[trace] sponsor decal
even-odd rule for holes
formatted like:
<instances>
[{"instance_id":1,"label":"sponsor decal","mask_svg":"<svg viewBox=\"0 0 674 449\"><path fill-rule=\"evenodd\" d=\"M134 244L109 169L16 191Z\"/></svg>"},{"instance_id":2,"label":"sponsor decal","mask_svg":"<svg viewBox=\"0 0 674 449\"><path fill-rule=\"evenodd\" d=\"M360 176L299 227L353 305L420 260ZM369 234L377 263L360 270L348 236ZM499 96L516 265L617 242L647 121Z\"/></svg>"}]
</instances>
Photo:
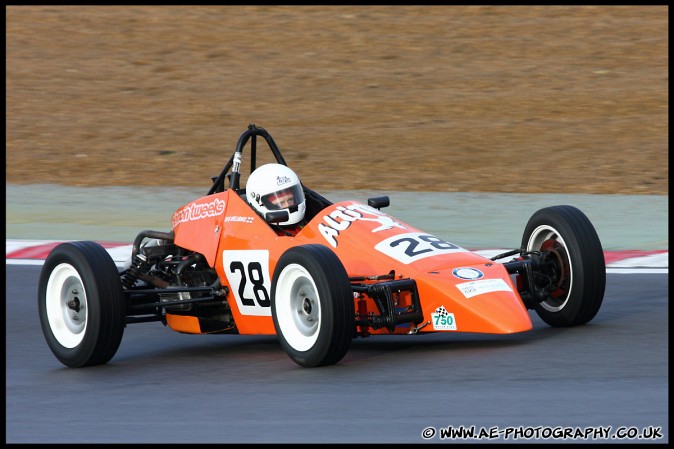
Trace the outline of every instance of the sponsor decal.
<instances>
[{"instance_id":1,"label":"sponsor decal","mask_svg":"<svg viewBox=\"0 0 674 449\"><path fill-rule=\"evenodd\" d=\"M444 306L439 306L431 315L432 319L432 323L434 330L457 330L456 320L455 319L454 314L447 311Z\"/></svg>"},{"instance_id":2,"label":"sponsor decal","mask_svg":"<svg viewBox=\"0 0 674 449\"><path fill-rule=\"evenodd\" d=\"M280 186L291 182L291 180L289 177L285 176L277 176L276 180L277 182L277 186Z\"/></svg>"},{"instance_id":3,"label":"sponsor decal","mask_svg":"<svg viewBox=\"0 0 674 449\"><path fill-rule=\"evenodd\" d=\"M469 280L476 280L481 278L485 275L479 270L474 268L468 267L461 267L453 269L452 273L454 276L460 279Z\"/></svg>"},{"instance_id":4,"label":"sponsor decal","mask_svg":"<svg viewBox=\"0 0 674 449\"><path fill-rule=\"evenodd\" d=\"M254 217L248 216L228 216L224 218L224 222L234 222L249 223L253 223L254 219Z\"/></svg>"},{"instance_id":5,"label":"sponsor decal","mask_svg":"<svg viewBox=\"0 0 674 449\"><path fill-rule=\"evenodd\" d=\"M397 227L403 229L407 228L389 216L369 206L358 204L353 204L348 206L339 206L329 214L323 216L324 223L318 223L318 229L321 234L332 247L336 248L338 244L338 238L341 232L347 229L354 222L358 220L363 221L371 221L376 222L380 225L372 230L372 232L379 232Z\"/></svg>"},{"instance_id":6,"label":"sponsor decal","mask_svg":"<svg viewBox=\"0 0 674 449\"><path fill-rule=\"evenodd\" d=\"M225 201L216 198L207 203L192 203L177 211L172 217L171 224L173 228L182 222L193 221L222 214L225 210Z\"/></svg>"},{"instance_id":7,"label":"sponsor decal","mask_svg":"<svg viewBox=\"0 0 674 449\"><path fill-rule=\"evenodd\" d=\"M455 286L463 293L466 298L470 298L482 294L497 291L512 291L511 287L502 279L484 279L458 284Z\"/></svg>"}]
</instances>

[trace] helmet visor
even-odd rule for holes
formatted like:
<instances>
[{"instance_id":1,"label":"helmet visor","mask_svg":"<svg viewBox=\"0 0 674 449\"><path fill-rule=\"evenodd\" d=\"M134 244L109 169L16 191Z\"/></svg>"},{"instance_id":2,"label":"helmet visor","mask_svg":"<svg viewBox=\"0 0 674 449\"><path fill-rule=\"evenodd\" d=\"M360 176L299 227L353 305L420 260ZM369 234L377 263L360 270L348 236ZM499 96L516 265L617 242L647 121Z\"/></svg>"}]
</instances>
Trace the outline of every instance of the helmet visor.
<instances>
[{"instance_id":1,"label":"helmet visor","mask_svg":"<svg viewBox=\"0 0 674 449\"><path fill-rule=\"evenodd\" d=\"M292 210L297 208L298 205L304 201L304 197L302 189L300 185L295 185L266 195L261 198L262 204L269 210L275 210L288 209Z\"/></svg>"}]
</instances>

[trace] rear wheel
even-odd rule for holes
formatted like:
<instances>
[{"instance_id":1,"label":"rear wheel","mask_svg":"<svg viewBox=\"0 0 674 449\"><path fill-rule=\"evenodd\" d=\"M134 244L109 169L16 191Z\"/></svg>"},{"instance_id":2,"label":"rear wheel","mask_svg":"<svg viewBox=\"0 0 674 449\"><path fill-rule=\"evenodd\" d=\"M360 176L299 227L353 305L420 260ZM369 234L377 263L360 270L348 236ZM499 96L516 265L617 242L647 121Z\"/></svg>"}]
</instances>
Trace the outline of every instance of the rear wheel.
<instances>
[{"instance_id":1,"label":"rear wheel","mask_svg":"<svg viewBox=\"0 0 674 449\"><path fill-rule=\"evenodd\" d=\"M280 258L273 275L271 304L273 321L282 347L297 364L306 367L324 366L336 363L342 359L348 350L354 333L355 324L353 296L347 273L338 257L329 249L322 245L312 244L290 248Z\"/></svg>"},{"instance_id":2,"label":"rear wheel","mask_svg":"<svg viewBox=\"0 0 674 449\"><path fill-rule=\"evenodd\" d=\"M536 287L547 290L544 299L535 306L536 313L548 324L557 327L572 326L586 323L595 317L603 301L606 279L606 270L603 250L595 229L585 214L575 207L563 205L545 208L534 213L525 227L521 246L528 251L540 251L538 272L535 277Z\"/></svg>"},{"instance_id":3,"label":"rear wheel","mask_svg":"<svg viewBox=\"0 0 674 449\"><path fill-rule=\"evenodd\" d=\"M124 297L119 272L110 255L102 246L94 242L83 241L63 243L55 247L48 256L41 271L38 288L38 307L41 326L48 345L56 358L68 367L80 367L104 364L114 356L121 342L125 324L125 316Z\"/></svg>"}]
</instances>

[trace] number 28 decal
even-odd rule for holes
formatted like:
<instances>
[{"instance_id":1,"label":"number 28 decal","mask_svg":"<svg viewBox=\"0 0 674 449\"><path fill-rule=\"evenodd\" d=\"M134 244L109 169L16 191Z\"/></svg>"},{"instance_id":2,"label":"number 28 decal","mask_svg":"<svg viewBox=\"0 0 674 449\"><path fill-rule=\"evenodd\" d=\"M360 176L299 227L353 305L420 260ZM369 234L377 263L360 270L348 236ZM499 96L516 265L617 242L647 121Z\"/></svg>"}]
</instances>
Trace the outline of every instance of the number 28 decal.
<instances>
[{"instance_id":1,"label":"number 28 decal","mask_svg":"<svg viewBox=\"0 0 674 449\"><path fill-rule=\"evenodd\" d=\"M375 247L375 249L405 264L408 264L420 259L441 254L460 252L464 252L467 250L429 234L417 232L405 233L396 235L381 241Z\"/></svg>"},{"instance_id":2,"label":"number 28 decal","mask_svg":"<svg viewBox=\"0 0 674 449\"><path fill-rule=\"evenodd\" d=\"M269 252L265 250L225 250L223 254L223 260L224 270L236 301L239 310L242 315L271 316L271 301L270 292L271 282L269 272Z\"/></svg>"}]
</instances>

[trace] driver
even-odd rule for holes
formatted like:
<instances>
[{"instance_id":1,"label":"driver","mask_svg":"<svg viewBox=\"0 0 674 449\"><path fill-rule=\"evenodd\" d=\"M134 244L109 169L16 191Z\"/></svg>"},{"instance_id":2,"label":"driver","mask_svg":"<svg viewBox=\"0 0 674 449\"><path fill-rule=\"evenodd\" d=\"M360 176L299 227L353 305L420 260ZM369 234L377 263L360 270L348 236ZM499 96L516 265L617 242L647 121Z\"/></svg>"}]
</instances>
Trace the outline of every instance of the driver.
<instances>
[{"instance_id":1,"label":"driver","mask_svg":"<svg viewBox=\"0 0 674 449\"><path fill-rule=\"evenodd\" d=\"M250 204L263 218L268 211L287 210L289 215L289 219L278 224L285 235L289 232L293 235L301 230L306 208L306 203L301 182L293 170L282 164L273 163L260 166L250 174L246 187L246 198Z\"/></svg>"}]
</instances>

